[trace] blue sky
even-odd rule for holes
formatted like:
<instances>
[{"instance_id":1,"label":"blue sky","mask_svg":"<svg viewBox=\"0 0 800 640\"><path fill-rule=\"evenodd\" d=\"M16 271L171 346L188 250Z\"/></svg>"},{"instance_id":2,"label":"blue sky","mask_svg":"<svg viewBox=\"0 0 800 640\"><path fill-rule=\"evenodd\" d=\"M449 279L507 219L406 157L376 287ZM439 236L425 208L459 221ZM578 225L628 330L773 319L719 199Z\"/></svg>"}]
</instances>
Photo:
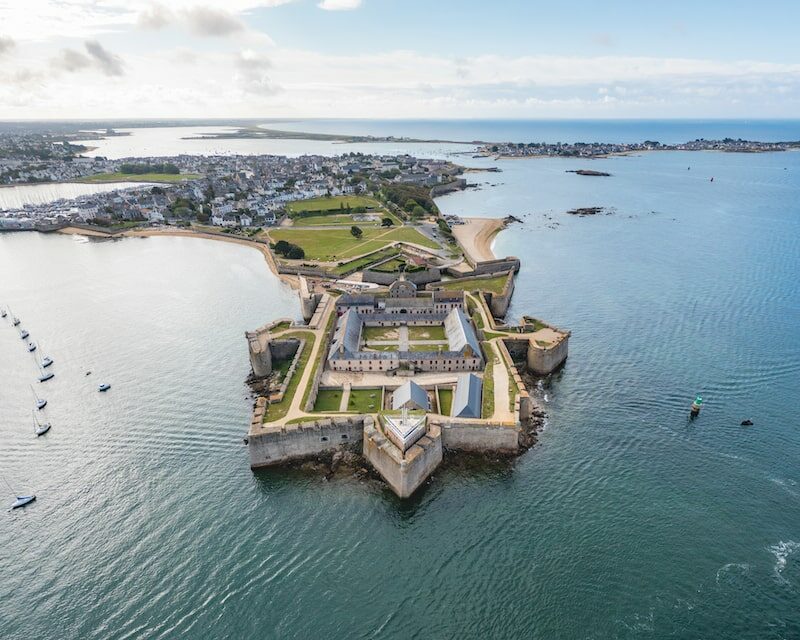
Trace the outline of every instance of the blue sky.
<instances>
[{"instance_id":1,"label":"blue sky","mask_svg":"<svg viewBox=\"0 0 800 640\"><path fill-rule=\"evenodd\" d=\"M795 31L800 21L800 2L556 2L411 0L175 0L160 2L121 0L0 0L0 118L201 117L305 117L534 118L538 117L627 118L633 117L764 118L796 117L800 112L800 59Z\"/></svg>"}]
</instances>

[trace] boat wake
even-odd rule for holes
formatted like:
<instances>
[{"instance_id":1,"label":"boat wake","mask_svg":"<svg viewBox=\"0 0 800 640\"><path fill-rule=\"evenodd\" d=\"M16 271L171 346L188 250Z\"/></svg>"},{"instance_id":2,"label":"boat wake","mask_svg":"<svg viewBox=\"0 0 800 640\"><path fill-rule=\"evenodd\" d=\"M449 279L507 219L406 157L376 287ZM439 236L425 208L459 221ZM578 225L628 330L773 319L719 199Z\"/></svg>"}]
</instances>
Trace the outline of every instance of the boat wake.
<instances>
[{"instance_id":1,"label":"boat wake","mask_svg":"<svg viewBox=\"0 0 800 640\"><path fill-rule=\"evenodd\" d=\"M786 567L788 558L792 556L795 552L800 551L800 543L793 541L781 541L776 544L769 547L769 551L775 556L776 560L774 568L774 572L777 579L782 583L789 584L789 580L783 576L783 572Z\"/></svg>"}]
</instances>

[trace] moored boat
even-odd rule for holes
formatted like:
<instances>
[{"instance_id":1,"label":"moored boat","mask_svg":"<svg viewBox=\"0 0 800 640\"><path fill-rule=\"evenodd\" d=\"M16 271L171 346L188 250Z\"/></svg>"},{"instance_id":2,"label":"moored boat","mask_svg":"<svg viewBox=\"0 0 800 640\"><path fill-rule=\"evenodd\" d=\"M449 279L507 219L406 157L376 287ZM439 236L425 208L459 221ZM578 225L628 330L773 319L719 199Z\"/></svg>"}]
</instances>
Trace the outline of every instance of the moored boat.
<instances>
[{"instance_id":1,"label":"moored boat","mask_svg":"<svg viewBox=\"0 0 800 640\"><path fill-rule=\"evenodd\" d=\"M47 433L51 428L50 422L40 423L36 417L35 413L32 413L34 422L34 432L37 437L41 436Z\"/></svg>"},{"instance_id":2,"label":"moored boat","mask_svg":"<svg viewBox=\"0 0 800 640\"><path fill-rule=\"evenodd\" d=\"M29 385L31 389L36 401L36 407L39 411L47 405L47 400L38 396L34 389L32 385Z\"/></svg>"},{"instance_id":3,"label":"moored boat","mask_svg":"<svg viewBox=\"0 0 800 640\"><path fill-rule=\"evenodd\" d=\"M103 392L108 391L111 387L111 385L107 383L101 383L98 387L98 391Z\"/></svg>"},{"instance_id":4,"label":"moored boat","mask_svg":"<svg viewBox=\"0 0 800 640\"><path fill-rule=\"evenodd\" d=\"M15 501L11 505L11 509L14 509L26 506L37 499L35 495L28 495L26 496L16 496Z\"/></svg>"}]
</instances>

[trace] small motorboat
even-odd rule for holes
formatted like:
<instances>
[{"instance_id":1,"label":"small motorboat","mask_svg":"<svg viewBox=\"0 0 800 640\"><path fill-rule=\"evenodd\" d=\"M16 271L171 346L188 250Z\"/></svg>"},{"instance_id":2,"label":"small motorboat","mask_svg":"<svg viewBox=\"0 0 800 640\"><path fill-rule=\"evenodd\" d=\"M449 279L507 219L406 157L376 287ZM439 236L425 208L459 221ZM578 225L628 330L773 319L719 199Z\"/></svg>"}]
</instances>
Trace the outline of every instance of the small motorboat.
<instances>
[{"instance_id":1,"label":"small motorboat","mask_svg":"<svg viewBox=\"0 0 800 640\"><path fill-rule=\"evenodd\" d=\"M27 330L23 329L20 332L20 336L23 340L29 337L29 333Z\"/></svg>"},{"instance_id":2,"label":"small motorboat","mask_svg":"<svg viewBox=\"0 0 800 640\"><path fill-rule=\"evenodd\" d=\"M40 423L36 417L35 413L33 413L34 427L34 432L37 437L41 436L47 433L51 428L50 422Z\"/></svg>"},{"instance_id":3,"label":"small motorboat","mask_svg":"<svg viewBox=\"0 0 800 640\"><path fill-rule=\"evenodd\" d=\"M14 509L26 506L36 500L36 495L29 495L27 496L16 496L15 501L11 504L11 509Z\"/></svg>"},{"instance_id":4,"label":"small motorboat","mask_svg":"<svg viewBox=\"0 0 800 640\"><path fill-rule=\"evenodd\" d=\"M28 345L28 351L30 352L34 352L37 348L37 346L35 342L29 342Z\"/></svg>"},{"instance_id":5,"label":"small motorboat","mask_svg":"<svg viewBox=\"0 0 800 640\"><path fill-rule=\"evenodd\" d=\"M98 391L100 392L104 392L110 389L111 385L107 383L101 383L98 387Z\"/></svg>"},{"instance_id":6,"label":"small motorboat","mask_svg":"<svg viewBox=\"0 0 800 640\"><path fill-rule=\"evenodd\" d=\"M32 385L30 387L35 398L36 402L36 406L37 410L41 410L43 408L47 405L47 400L38 396L35 391Z\"/></svg>"},{"instance_id":7,"label":"small motorboat","mask_svg":"<svg viewBox=\"0 0 800 640\"><path fill-rule=\"evenodd\" d=\"M18 317L14 315L10 308L7 310L12 313L12 322L15 327L19 325L20 321Z\"/></svg>"}]
</instances>

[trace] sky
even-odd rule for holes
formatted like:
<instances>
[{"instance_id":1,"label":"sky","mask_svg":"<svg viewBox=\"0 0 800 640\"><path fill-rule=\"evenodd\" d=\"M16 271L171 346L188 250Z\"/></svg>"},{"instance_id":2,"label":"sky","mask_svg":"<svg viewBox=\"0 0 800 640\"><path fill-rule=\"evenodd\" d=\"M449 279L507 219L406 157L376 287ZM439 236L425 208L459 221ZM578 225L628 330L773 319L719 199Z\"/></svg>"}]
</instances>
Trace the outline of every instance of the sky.
<instances>
[{"instance_id":1,"label":"sky","mask_svg":"<svg viewBox=\"0 0 800 640\"><path fill-rule=\"evenodd\" d=\"M572 0L565 2L526 0L175 0L0 0L0 119L229 118L343 117L348 118L795 118L800 116L800 2L768 0L637 2Z\"/></svg>"}]
</instances>

